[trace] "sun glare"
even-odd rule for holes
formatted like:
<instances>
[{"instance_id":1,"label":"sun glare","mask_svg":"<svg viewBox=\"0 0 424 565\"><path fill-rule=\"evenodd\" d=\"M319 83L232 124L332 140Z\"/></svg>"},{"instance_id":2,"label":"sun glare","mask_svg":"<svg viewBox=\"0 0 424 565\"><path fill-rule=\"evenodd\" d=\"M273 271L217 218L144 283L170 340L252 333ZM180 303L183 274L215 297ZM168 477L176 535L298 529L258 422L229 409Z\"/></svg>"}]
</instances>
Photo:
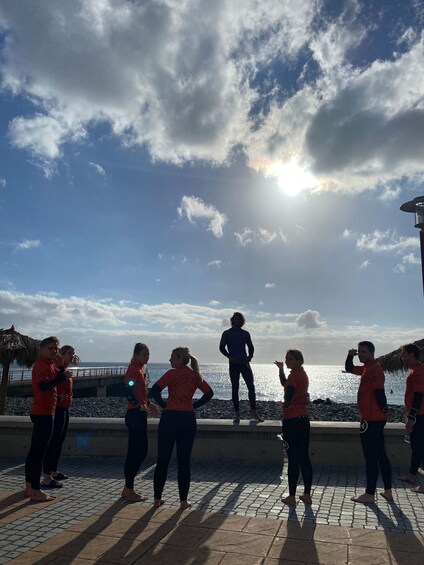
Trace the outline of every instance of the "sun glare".
<instances>
[{"instance_id":1,"label":"sun glare","mask_svg":"<svg viewBox=\"0 0 424 565\"><path fill-rule=\"evenodd\" d=\"M292 161L284 164L280 163L272 165L268 170L268 176L272 176L276 178L279 187L289 196L295 196L302 192L302 191L315 188L318 184L318 180L310 173L301 166L296 161Z\"/></svg>"}]
</instances>

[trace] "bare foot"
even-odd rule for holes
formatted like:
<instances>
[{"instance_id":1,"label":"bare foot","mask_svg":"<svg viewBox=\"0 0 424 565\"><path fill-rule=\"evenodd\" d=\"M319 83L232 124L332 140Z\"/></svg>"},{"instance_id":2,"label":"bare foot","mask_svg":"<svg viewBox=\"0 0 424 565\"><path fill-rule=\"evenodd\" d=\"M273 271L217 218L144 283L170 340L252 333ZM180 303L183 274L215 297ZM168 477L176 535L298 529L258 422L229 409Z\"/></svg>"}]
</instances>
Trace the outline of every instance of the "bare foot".
<instances>
[{"instance_id":1,"label":"bare foot","mask_svg":"<svg viewBox=\"0 0 424 565\"><path fill-rule=\"evenodd\" d=\"M263 418L258 414L257 410L251 410L250 415L251 419L255 420L259 422L264 422L264 418Z\"/></svg>"},{"instance_id":2,"label":"bare foot","mask_svg":"<svg viewBox=\"0 0 424 565\"><path fill-rule=\"evenodd\" d=\"M312 503L312 499L310 494L304 494L299 496L299 499L305 503L311 505Z\"/></svg>"},{"instance_id":3,"label":"bare foot","mask_svg":"<svg viewBox=\"0 0 424 565\"><path fill-rule=\"evenodd\" d=\"M135 491L134 489L130 489L126 487L124 487L124 488L121 495L123 498L129 502L141 502L146 501L148 497L141 494Z\"/></svg>"},{"instance_id":4,"label":"bare foot","mask_svg":"<svg viewBox=\"0 0 424 565\"><path fill-rule=\"evenodd\" d=\"M376 496L365 493L361 495L351 497L351 500L356 503L360 503L367 504L375 503L375 497Z\"/></svg>"},{"instance_id":5,"label":"bare foot","mask_svg":"<svg viewBox=\"0 0 424 565\"><path fill-rule=\"evenodd\" d=\"M411 489L412 492L419 493L424 493L424 486L422 485L420 485L416 487Z\"/></svg>"},{"instance_id":6,"label":"bare foot","mask_svg":"<svg viewBox=\"0 0 424 565\"><path fill-rule=\"evenodd\" d=\"M30 498L32 493L31 483L30 482L26 482L25 485L24 494L24 498Z\"/></svg>"},{"instance_id":7,"label":"bare foot","mask_svg":"<svg viewBox=\"0 0 424 565\"><path fill-rule=\"evenodd\" d=\"M180 510L184 510L190 508L191 506L191 504L187 501L181 501L180 504Z\"/></svg>"},{"instance_id":8,"label":"bare foot","mask_svg":"<svg viewBox=\"0 0 424 565\"><path fill-rule=\"evenodd\" d=\"M55 499L55 496L46 493L40 490L32 490L32 493L30 499L35 502L46 502L51 501Z\"/></svg>"},{"instance_id":9,"label":"bare foot","mask_svg":"<svg viewBox=\"0 0 424 565\"><path fill-rule=\"evenodd\" d=\"M406 482L414 486L418 485L417 484L416 476L409 474L404 476L399 477L399 480L403 482Z\"/></svg>"},{"instance_id":10,"label":"bare foot","mask_svg":"<svg viewBox=\"0 0 424 565\"><path fill-rule=\"evenodd\" d=\"M240 412L235 412L234 414L233 423L235 424L239 424L240 422Z\"/></svg>"},{"instance_id":11,"label":"bare foot","mask_svg":"<svg viewBox=\"0 0 424 565\"><path fill-rule=\"evenodd\" d=\"M391 489L388 489L383 492L380 492L379 495L383 497L385 499L390 502L393 502L393 497Z\"/></svg>"},{"instance_id":12,"label":"bare foot","mask_svg":"<svg viewBox=\"0 0 424 565\"><path fill-rule=\"evenodd\" d=\"M288 496L283 498L282 496L281 501L288 506L292 507L296 506L296 501L295 496L290 496L290 495Z\"/></svg>"},{"instance_id":13,"label":"bare foot","mask_svg":"<svg viewBox=\"0 0 424 565\"><path fill-rule=\"evenodd\" d=\"M164 500L160 499L154 499L154 507L157 508L158 508L164 504Z\"/></svg>"}]
</instances>

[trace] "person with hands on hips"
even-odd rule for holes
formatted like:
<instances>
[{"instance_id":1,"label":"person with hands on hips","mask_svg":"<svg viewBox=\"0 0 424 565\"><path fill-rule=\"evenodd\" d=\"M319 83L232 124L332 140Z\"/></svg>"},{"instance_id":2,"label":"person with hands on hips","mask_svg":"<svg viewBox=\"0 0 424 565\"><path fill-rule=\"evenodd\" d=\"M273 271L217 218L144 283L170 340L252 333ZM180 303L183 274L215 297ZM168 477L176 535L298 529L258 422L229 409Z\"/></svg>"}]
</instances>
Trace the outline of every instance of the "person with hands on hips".
<instances>
[{"instance_id":1,"label":"person with hands on hips","mask_svg":"<svg viewBox=\"0 0 424 565\"><path fill-rule=\"evenodd\" d=\"M284 398L282 414L282 433L288 459L288 477L289 495L281 499L283 503L289 506L296 506L296 490L300 471L302 475L304 484L304 493L298 498L306 504L312 504L311 492L313 472L309 454L310 423L306 407L309 400L308 392L309 382L308 377L303 368L304 359L302 353L295 349L291 349L286 352L285 362L290 372L287 378L284 372L284 362L276 360L274 365L278 366L280 382L284 390Z\"/></svg>"},{"instance_id":2,"label":"person with hands on hips","mask_svg":"<svg viewBox=\"0 0 424 565\"><path fill-rule=\"evenodd\" d=\"M175 443L177 449L178 483L180 502L180 510L185 510L191 506L187 499L190 485L190 465L191 453L196 433L196 423L195 410L210 401L213 396L213 390L200 374L198 362L187 347L178 347L172 351L170 361L172 369L166 372L151 388L151 395L163 410L158 429L158 457L154 475L154 505L157 509L163 504L162 495L167 476L169 463ZM198 388L203 394L201 398L193 401L193 396ZM166 401L162 398L161 392L164 388L168 388L168 397ZM191 368L187 367L190 362Z\"/></svg>"}]
</instances>

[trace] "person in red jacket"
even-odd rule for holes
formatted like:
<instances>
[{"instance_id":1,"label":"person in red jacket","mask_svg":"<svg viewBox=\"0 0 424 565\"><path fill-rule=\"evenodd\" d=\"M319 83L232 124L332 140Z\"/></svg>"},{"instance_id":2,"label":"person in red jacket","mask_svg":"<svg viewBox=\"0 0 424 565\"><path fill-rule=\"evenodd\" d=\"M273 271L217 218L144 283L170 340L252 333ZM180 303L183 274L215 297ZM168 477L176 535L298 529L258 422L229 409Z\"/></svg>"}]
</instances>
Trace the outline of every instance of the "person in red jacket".
<instances>
[{"instance_id":1,"label":"person in red jacket","mask_svg":"<svg viewBox=\"0 0 424 565\"><path fill-rule=\"evenodd\" d=\"M405 403L406 413L407 417L406 430L410 437L411 457L410 469L408 474L399 479L414 486L413 491L415 492L424 493L424 485L417 485L417 475L419 467L424 461L424 364L420 362L421 349L415 344L407 344L402 347L402 358L405 364L410 370L406 380Z\"/></svg>"},{"instance_id":2,"label":"person in red jacket","mask_svg":"<svg viewBox=\"0 0 424 565\"><path fill-rule=\"evenodd\" d=\"M358 344L358 349L349 349L345 364L346 372L361 376L357 399L360 421L361 442L366 463L366 492L350 498L354 502L366 504L375 502L375 495L378 476L380 470L385 490L379 494L388 501L392 501L392 476L391 465L385 450L384 437L384 429L387 419L387 401L384 389L385 377L380 365L374 358L375 348L373 342L363 341ZM353 359L357 355L363 366L354 366Z\"/></svg>"},{"instance_id":3,"label":"person in red jacket","mask_svg":"<svg viewBox=\"0 0 424 565\"><path fill-rule=\"evenodd\" d=\"M209 401L213 395L212 389L200 374L197 360L186 347L178 347L172 351L170 361L172 369L166 372L154 385L151 390L151 395L163 409L158 430L158 457L154 477L154 506L159 507L163 502L161 498L167 476L168 466L175 443L177 447L178 483L181 510L187 509L190 505L187 500L190 484L190 461L192 448L196 433L196 424L195 409L200 407ZM193 396L198 388L203 392L203 396L193 402ZM168 397L166 401L161 397L161 391L168 387ZM187 367L190 361L191 368Z\"/></svg>"},{"instance_id":4,"label":"person in red jacket","mask_svg":"<svg viewBox=\"0 0 424 565\"><path fill-rule=\"evenodd\" d=\"M147 385L145 375L145 366L148 362L150 353L147 345L140 343L136 343L134 349L133 356L125 375L125 383L128 403L127 410L125 417L125 422L128 429L128 445L127 454L124 467L125 485L121 496L129 502L141 502L148 498L134 490L134 479L147 455L148 449L147 424L147 412L151 412L153 416L158 416L158 411L156 406L147 400Z\"/></svg>"},{"instance_id":5,"label":"person in red jacket","mask_svg":"<svg viewBox=\"0 0 424 565\"><path fill-rule=\"evenodd\" d=\"M282 418L283 439L285 443L288 460L288 475L289 495L282 498L282 502L289 506L296 506L296 490L300 471L302 475L304 484L304 493L298 498L307 504L312 504L311 492L313 472L309 454L310 423L306 407L309 400L308 392L309 382L308 377L303 368L304 359L302 353L295 349L291 349L286 352L285 362L290 372L287 379L284 372L284 361L274 361L279 369L280 382L284 389L284 398Z\"/></svg>"},{"instance_id":6,"label":"person in red jacket","mask_svg":"<svg viewBox=\"0 0 424 565\"><path fill-rule=\"evenodd\" d=\"M34 425L32 435L30 448L25 463L25 479L26 483L24 495L34 501L41 502L52 500L54 497L46 493L40 489L40 479L43 457L51 436L53 428L53 419L55 412L57 400L57 384L66 380L68 375L63 367L58 368L55 363L59 347L59 341L57 337L52 336L42 340L40 346L40 354L32 370L32 383L33 403L30 412L30 418Z\"/></svg>"},{"instance_id":7,"label":"person in red jacket","mask_svg":"<svg viewBox=\"0 0 424 565\"><path fill-rule=\"evenodd\" d=\"M58 464L69 423L69 409L72 403L73 397L73 381L70 375L66 380L57 384L57 401L52 434L43 459L43 469L44 477L40 487L44 488L61 488L63 483L59 482L65 480L69 477L63 473L58 471ZM62 366L66 369L71 363L75 363L78 359L75 355L75 350L73 346L68 345L61 347L55 362L59 370Z\"/></svg>"}]
</instances>

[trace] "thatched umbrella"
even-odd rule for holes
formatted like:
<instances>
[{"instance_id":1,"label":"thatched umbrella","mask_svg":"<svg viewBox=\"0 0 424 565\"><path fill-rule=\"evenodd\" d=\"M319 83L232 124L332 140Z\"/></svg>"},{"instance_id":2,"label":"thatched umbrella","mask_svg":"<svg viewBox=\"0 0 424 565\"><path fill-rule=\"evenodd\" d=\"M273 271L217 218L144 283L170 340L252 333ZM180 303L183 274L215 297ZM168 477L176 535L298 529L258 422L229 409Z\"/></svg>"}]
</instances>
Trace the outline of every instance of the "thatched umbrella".
<instances>
[{"instance_id":1,"label":"thatched umbrella","mask_svg":"<svg viewBox=\"0 0 424 565\"><path fill-rule=\"evenodd\" d=\"M390 353L377 358L383 370L393 373L406 369L401 356L402 348L400 348ZM424 362L424 339L413 342L415 344L421 349L421 361Z\"/></svg>"},{"instance_id":2,"label":"thatched umbrella","mask_svg":"<svg viewBox=\"0 0 424 565\"><path fill-rule=\"evenodd\" d=\"M6 330L0 329L0 362L3 368L0 389L0 414L4 414L6 399L10 364L14 362L21 366L25 366L29 368L34 364L38 354L40 341L21 334L15 330L14 325L11 328Z\"/></svg>"}]
</instances>

